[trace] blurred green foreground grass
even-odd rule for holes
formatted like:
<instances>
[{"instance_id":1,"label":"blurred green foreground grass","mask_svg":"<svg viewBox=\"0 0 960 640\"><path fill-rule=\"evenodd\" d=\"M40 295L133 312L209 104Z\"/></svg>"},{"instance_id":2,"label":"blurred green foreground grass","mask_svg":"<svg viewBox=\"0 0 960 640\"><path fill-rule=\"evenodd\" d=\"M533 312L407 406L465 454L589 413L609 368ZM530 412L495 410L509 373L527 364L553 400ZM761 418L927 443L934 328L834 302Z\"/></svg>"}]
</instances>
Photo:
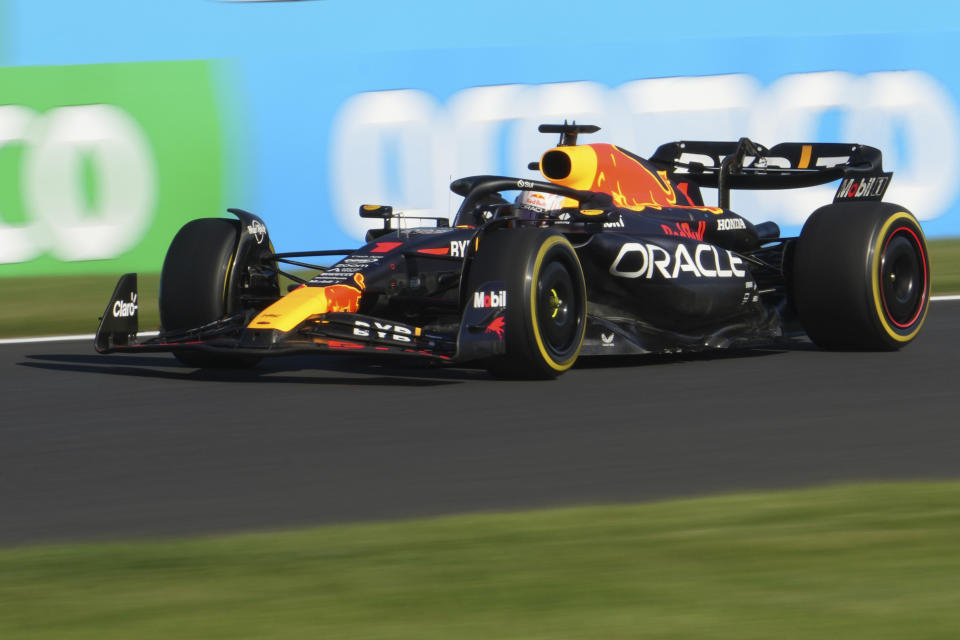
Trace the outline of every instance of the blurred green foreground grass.
<instances>
[{"instance_id":1,"label":"blurred green foreground grass","mask_svg":"<svg viewBox=\"0 0 960 640\"><path fill-rule=\"evenodd\" d=\"M69 334L91 334L95 331L121 273L114 276L98 276L94 275L58 277L0 278L0 337L21 337ZM159 274L140 274L138 278L139 327L142 332L159 328L158 294L159 288Z\"/></svg>"},{"instance_id":2,"label":"blurred green foreground grass","mask_svg":"<svg viewBox=\"0 0 960 640\"><path fill-rule=\"evenodd\" d=\"M611 506L446 518L176 541L31 547L0 550L0 638L20 639L321 638L459 639L522 638L858 639L955 638L960 630L960 482L879 484L695 499L631 506Z\"/></svg>"},{"instance_id":3,"label":"blurred green foreground grass","mask_svg":"<svg viewBox=\"0 0 960 640\"><path fill-rule=\"evenodd\" d=\"M0 337L19 337L61 334L87 334L96 332L99 317L103 312L120 274L108 276L43 277L29 278L0 278ZM929 240L933 278L933 294L960 293L960 239ZM157 304L159 274L140 274L139 279L140 331L156 330L159 326L159 314Z\"/></svg>"}]
</instances>

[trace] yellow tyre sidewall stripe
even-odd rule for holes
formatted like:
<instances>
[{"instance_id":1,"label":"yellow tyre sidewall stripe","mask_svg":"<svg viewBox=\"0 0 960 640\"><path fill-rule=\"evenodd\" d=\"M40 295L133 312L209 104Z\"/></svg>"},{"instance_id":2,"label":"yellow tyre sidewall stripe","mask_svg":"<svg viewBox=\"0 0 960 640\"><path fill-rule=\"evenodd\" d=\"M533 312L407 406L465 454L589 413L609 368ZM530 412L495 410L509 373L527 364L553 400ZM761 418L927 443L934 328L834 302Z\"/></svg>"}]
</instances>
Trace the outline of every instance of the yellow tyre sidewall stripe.
<instances>
[{"instance_id":1,"label":"yellow tyre sidewall stripe","mask_svg":"<svg viewBox=\"0 0 960 640\"><path fill-rule=\"evenodd\" d=\"M924 261L923 266L926 270L926 289L924 293L925 299L923 303L924 308L916 325L908 334L899 333L890 323L883 307L883 300L880 288L880 263L884 245L887 239L887 233L894 224L900 221L906 221L910 224L911 230L916 231L921 241L925 243L922 231L915 218L907 212L902 211L894 214L886 221L878 234L873 250L873 256L871 264L871 276L874 305L881 325L889 337L899 342L905 343L910 341L917 335L924 323L930 300L929 291L930 278L928 256L925 249L921 248Z\"/></svg>"},{"instance_id":2,"label":"yellow tyre sidewall stripe","mask_svg":"<svg viewBox=\"0 0 960 640\"><path fill-rule=\"evenodd\" d=\"M550 236L540 247L536 256L530 289L530 314L531 326L535 340L543 361L556 371L561 372L569 369L576 360L582 347L584 339L586 324L585 317L580 329L577 347L573 354L567 359L558 363L549 353L544 344L540 331L537 312L537 283L544 258L551 248L557 245L565 245L573 253L572 245L562 236ZM584 306L586 305L586 291L584 279L580 279L581 296Z\"/></svg>"},{"instance_id":3,"label":"yellow tyre sidewall stripe","mask_svg":"<svg viewBox=\"0 0 960 640\"><path fill-rule=\"evenodd\" d=\"M230 291L229 290L230 277L235 263L239 246L239 241L230 256L225 270L221 296L222 308L224 314L229 313L228 304Z\"/></svg>"}]
</instances>

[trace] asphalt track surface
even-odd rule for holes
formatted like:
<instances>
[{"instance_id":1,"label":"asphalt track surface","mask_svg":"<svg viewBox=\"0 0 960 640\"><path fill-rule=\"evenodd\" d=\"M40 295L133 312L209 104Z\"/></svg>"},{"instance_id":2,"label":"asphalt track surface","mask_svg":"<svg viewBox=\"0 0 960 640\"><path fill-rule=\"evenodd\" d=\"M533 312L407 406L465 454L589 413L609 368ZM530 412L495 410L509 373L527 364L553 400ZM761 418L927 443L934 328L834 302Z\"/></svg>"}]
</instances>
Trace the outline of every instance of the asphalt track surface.
<instances>
[{"instance_id":1,"label":"asphalt track surface","mask_svg":"<svg viewBox=\"0 0 960 640\"><path fill-rule=\"evenodd\" d=\"M547 506L644 501L670 497L879 479L960 478L960 421L957 417L960 301L935 302L918 340L896 353L828 353L808 347L683 358L632 358L604 368L587 363L552 382L500 382L479 371L377 363L359 359L297 357L267 361L254 371L209 373L181 367L169 355L99 356L87 342L0 345L0 544L177 536Z\"/></svg>"}]
</instances>

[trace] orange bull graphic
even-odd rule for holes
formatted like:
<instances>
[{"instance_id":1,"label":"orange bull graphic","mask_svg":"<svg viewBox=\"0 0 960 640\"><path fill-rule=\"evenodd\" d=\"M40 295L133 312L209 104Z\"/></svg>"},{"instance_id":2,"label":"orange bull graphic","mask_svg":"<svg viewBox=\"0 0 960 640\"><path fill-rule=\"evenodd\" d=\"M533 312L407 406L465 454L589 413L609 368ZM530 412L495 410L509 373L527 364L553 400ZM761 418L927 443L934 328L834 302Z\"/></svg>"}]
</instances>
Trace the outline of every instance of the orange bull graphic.
<instances>
[{"instance_id":1,"label":"orange bull graphic","mask_svg":"<svg viewBox=\"0 0 960 640\"><path fill-rule=\"evenodd\" d=\"M721 213L720 209L705 207L695 207L685 192L675 190L665 171L660 171L645 161L611 144L595 143L596 144L559 147L549 150L542 156L540 164L543 175L552 182L575 189L609 193L617 207L639 211L644 209L681 206Z\"/></svg>"},{"instance_id":2,"label":"orange bull graphic","mask_svg":"<svg viewBox=\"0 0 960 640\"><path fill-rule=\"evenodd\" d=\"M326 301L326 312L348 312L352 313L357 311L359 307L359 301L365 286L364 276L360 273L356 273L353 277L356 286L341 284L330 285L322 288Z\"/></svg>"},{"instance_id":3,"label":"orange bull graphic","mask_svg":"<svg viewBox=\"0 0 960 640\"><path fill-rule=\"evenodd\" d=\"M636 208L651 204L674 206L678 204L678 196L666 175L666 171L654 172L613 145L596 145L604 148L595 149L598 158L596 178L590 190L609 192L613 197L616 206L627 208ZM679 204L687 205L691 204L681 192L682 200Z\"/></svg>"},{"instance_id":4,"label":"orange bull graphic","mask_svg":"<svg viewBox=\"0 0 960 640\"><path fill-rule=\"evenodd\" d=\"M357 289L348 285L337 284L328 286L323 288L323 293L326 299L327 312L354 312L358 309L361 292Z\"/></svg>"}]
</instances>

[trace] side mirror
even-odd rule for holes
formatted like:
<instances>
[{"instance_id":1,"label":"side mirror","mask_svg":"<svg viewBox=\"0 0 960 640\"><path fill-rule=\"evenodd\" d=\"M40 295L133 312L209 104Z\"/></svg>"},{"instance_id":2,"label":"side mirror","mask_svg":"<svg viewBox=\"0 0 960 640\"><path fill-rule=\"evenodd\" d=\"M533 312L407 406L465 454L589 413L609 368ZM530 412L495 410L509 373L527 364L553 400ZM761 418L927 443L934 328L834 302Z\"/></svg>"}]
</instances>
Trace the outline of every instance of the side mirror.
<instances>
[{"instance_id":1,"label":"side mirror","mask_svg":"<svg viewBox=\"0 0 960 640\"><path fill-rule=\"evenodd\" d=\"M393 210L392 206L386 205L381 205L365 204L360 206L359 211L360 218L372 218L387 219L393 217Z\"/></svg>"},{"instance_id":2,"label":"side mirror","mask_svg":"<svg viewBox=\"0 0 960 640\"><path fill-rule=\"evenodd\" d=\"M449 228L449 220L446 218L427 216L413 215L408 218L401 212L394 212L393 206L385 205L380 205L366 204L360 206L359 211L360 218L369 218L382 219L384 222L383 231L385 233L391 230L391 221L396 219L401 221L405 219L410 220L434 220L438 228Z\"/></svg>"}]
</instances>

